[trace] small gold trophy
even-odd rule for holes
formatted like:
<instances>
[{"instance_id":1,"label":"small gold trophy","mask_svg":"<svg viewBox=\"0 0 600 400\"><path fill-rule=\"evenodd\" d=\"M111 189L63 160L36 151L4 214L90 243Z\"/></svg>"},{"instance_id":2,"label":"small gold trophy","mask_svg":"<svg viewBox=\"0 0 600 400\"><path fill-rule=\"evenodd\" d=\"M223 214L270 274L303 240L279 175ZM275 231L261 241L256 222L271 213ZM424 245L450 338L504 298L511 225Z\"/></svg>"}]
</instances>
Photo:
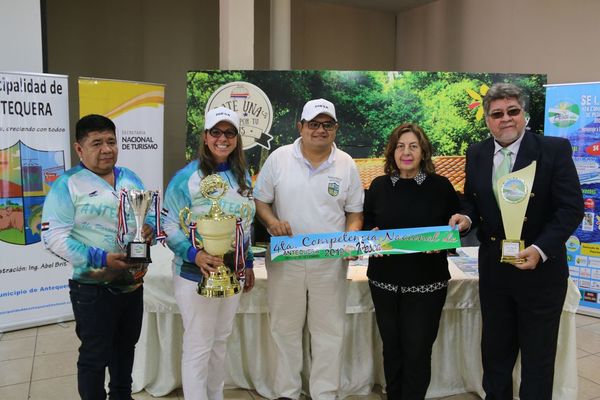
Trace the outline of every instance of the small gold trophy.
<instances>
[{"instance_id":1,"label":"small gold trophy","mask_svg":"<svg viewBox=\"0 0 600 400\"><path fill-rule=\"evenodd\" d=\"M209 212L196 220L197 230L203 240L196 240L195 245L203 246L204 250L214 256L222 257L232 248L235 239L236 219L235 215L226 215L219 206L218 202L225 194L228 188L227 183L217 174L213 174L204 178L200 184L200 191L203 196L211 200L212 204ZM203 296L211 298L224 298L232 296L241 291L241 286L234 272L222 263L217 268L217 272L210 272L209 276L204 278L198 286L198 293ZM180 226L189 235L189 224L192 220L192 215L188 207L179 212Z\"/></svg>"},{"instance_id":2,"label":"small gold trophy","mask_svg":"<svg viewBox=\"0 0 600 400\"><path fill-rule=\"evenodd\" d=\"M524 241L520 239L528 203L531 196L531 191L536 169L536 162L534 161L527 167L499 178L497 184L498 198L506 239L502 241L501 256L501 262L508 263L520 263L525 261L517 256L524 248Z\"/></svg>"}]
</instances>

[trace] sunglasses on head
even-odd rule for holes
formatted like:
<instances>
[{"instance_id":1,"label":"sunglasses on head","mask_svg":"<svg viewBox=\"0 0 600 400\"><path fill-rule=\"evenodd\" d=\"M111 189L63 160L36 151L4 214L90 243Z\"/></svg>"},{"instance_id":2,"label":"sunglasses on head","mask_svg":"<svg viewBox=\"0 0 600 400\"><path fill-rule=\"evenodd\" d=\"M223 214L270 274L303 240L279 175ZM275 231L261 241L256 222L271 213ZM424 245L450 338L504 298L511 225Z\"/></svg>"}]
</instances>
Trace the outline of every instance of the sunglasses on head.
<instances>
[{"instance_id":1,"label":"sunglasses on head","mask_svg":"<svg viewBox=\"0 0 600 400\"><path fill-rule=\"evenodd\" d=\"M519 108L513 108L506 110L506 115L513 117L518 115L523 111ZM502 111L498 110L491 113L488 115L493 119L499 119L504 117L505 113L504 111Z\"/></svg>"},{"instance_id":2,"label":"sunglasses on head","mask_svg":"<svg viewBox=\"0 0 600 400\"><path fill-rule=\"evenodd\" d=\"M207 131L213 138L220 138L223 134L228 139L234 138L238 134L236 131L232 130L226 130L224 131L217 128L213 128Z\"/></svg>"}]
</instances>

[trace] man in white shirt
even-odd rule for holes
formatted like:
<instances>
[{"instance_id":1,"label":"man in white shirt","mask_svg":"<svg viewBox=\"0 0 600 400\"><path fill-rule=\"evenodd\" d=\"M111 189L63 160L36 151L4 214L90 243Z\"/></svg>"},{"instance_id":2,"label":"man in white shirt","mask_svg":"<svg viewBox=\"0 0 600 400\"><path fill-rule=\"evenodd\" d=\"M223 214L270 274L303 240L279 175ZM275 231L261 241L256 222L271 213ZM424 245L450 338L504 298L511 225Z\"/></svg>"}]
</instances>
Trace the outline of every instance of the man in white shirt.
<instances>
[{"instance_id":1,"label":"man in white shirt","mask_svg":"<svg viewBox=\"0 0 600 400\"><path fill-rule=\"evenodd\" d=\"M362 211L364 193L356 165L350 156L337 148L334 142L338 128L334 104L324 99L316 99L306 102L297 128L301 136L294 143L275 150L266 161L260 172L254 191L258 216L272 236L361 230L363 218ZM311 337L311 370L309 380L310 394L313 399L334 399L339 390L347 287L346 277L347 261L340 259L330 259L271 263L268 258L268 299L271 331L276 347L277 360L274 391L277 397L298 399L301 393L302 347L302 333L306 320Z\"/></svg>"}]
</instances>

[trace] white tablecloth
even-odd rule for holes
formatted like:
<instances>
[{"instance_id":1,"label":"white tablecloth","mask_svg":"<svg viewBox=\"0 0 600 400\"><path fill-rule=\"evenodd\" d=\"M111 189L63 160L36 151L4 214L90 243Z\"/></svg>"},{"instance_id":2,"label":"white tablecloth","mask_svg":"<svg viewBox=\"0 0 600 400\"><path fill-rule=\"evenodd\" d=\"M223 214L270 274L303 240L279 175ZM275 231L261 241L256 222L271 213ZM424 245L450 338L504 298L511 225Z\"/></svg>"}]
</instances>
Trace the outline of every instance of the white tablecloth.
<instances>
[{"instance_id":1,"label":"white tablecloth","mask_svg":"<svg viewBox=\"0 0 600 400\"><path fill-rule=\"evenodd\" d=\"M145 310L141 336L137 346L133 372L134 392L145 390L155 396L163 396L181 386L181 355L183 326L173 294L171 279L171 252L155 245L152 249L153 262L146 277L144 299ZM483 396L481 384L482 370L480 352L481 323L477 279L466 275L450 262L451 278L447 298L442 315L438 337L434 345L432 360L432 377L427 397L438 397L467 392L475 392ZM266 269L257 265L255 269L256 285L251 292L243 295L228 346L226 386L255 390L264 397L273 398L272 388L274 351L269 329L266 296ZM374 384L384 384L381 340L378 333L364 266L351 266L349 271L346 328L341 396L369 394ZM579 293L575 285L570 282L560 326L553 399L573 400L577 398L576 335L575 314L579 299ZM305 388L310 365L308 333L304 334L305 357L303 379ZM515 377L520 373L516 367Z\"/></svg>"}]
</instances>

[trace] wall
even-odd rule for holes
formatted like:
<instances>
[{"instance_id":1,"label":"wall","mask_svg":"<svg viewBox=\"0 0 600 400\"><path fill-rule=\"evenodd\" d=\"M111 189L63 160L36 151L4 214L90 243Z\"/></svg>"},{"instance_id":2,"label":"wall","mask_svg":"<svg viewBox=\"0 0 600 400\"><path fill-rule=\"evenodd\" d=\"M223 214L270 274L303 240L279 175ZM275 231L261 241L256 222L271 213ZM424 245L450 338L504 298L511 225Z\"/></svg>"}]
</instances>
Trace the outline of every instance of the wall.
<instances>
[{"instance_id":1,"label":"wall","mask_svg":"<svg viewBox=\"0 0 600 400\"><path fill-rule=\"evenodd\" d=\"M600 53L598 49L598 16L600 12L600 2L593 0L507 0L503 1L483 0L439 0L433 3L398 14L398 22L396 52L396 67L401 70L434 70L477 72L505 72L548 73L548 83L600 81Z\"/></svg>"},{"instance_id":2,"label":"wall","mask_svg":"<svg viewBox=\"0 0 600 400\"><path fill-rule=\"evenodd\" d=\"M254 30L255 49L254 50L254 70L268 70L270 67L270 0L254 0L255 8L254 19L255 23Z\"/></svg>"},{"instance_id":3,"label":"wall","mask_svg":"<svg viewBox=\"0 0 600 400\"><path fill-rule=\"evenodd\" d=\"M48 73L69 74L71 127L78 118L77 76L82 76L141 81L166 84L164 177L166 181L184 164L184 148L186 128L186 74L187 70L217 69L219 64L219 0L181 0L170 2L158 0L107 0L103 2L58 0L47 1ZM394 69L395 14L302 0L292 0L292 67L298 69ZM269 69L269 0L255 0L255 69Z\"/></svg>"},{"instance_id":4,"label":"wall","mask_svg":"<svg viewBox=\"0 0 600 400\"><path fill-rule=\"evenodd\" d=\"M48 72L70 75L70 116L72 128L79 116L77 86L77 77L81 76L140 81L166 84L165 115L165 164L164 178L167 182L184 163L186 124L186 74L187 70L217 69L219 64L219 15L218 0L180 0L171 2L158 0L107 0L100 2L85 0L53 0L47 2L47 12Z\"/></svg>"},{"instance_id":5,"label":"wall","mask_svg":"<svg viewBox=\"0 0 600 400\"><path fill-rule=\"evenodd\" d=\"M40 0L0 0L0 71L12 71L35 72L39 73L43 70L42 47L42 37L40 20Z\"/></svg>"},{"instance_id":6,"label":"wall","mask_svg":"<svg viewBox=\"0 0 600 400\"><path fill-rule=\"evenodd\" d=\"M489 0L440 0L397 15L390 13L306 0L292 0L292 69L397 70L428 70L521 72L548 73L549 83L600 81L600 54L597 50L597 17L600 13L600 2L593 0L508 0L501 2ZM53 0L46 2L47 20L48 72L70 75L71 125L78 117L76 77L85 76L166 83L165 148L165 180L184 164L186 77L187 70L214 69L219 66L219 0L180 0L173 2L157 0L107 0L103 2ZM255 0L255 69L269 69L269 0Z\"/></svg>"},{"instance_id":7,"label":"wall","mask_svg":"<svg viewBox=\"0 0 600 400\"><path fill-rule=\"evenodd\" d=\"M375 70L393 70L395 61L395 36L396 16L392 13L383 12L305 0L292 0L292 33L291 64L293 69Z\"/></svg>"}]
</instances>

